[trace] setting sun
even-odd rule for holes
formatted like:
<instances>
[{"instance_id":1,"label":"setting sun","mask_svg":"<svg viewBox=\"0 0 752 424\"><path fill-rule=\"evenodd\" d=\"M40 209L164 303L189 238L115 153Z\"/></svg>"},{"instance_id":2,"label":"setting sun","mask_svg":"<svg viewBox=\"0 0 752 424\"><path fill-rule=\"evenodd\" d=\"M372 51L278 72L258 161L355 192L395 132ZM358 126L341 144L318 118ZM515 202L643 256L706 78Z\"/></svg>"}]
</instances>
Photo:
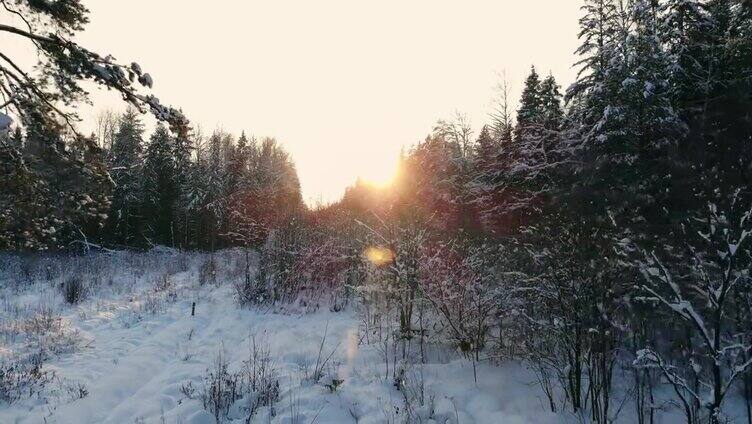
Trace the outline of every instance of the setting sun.
<instances>
[{"instance_id":1,"label":"setting sun","mask_svg":"<svg viewBox=\"0 0 752 424\"><path fill-rule=\"evenodd\" d=\"M364 182L378 188L384 188L390 186L394 181L397 175L398 169L397 163L381 163L374 166L360 177Z\"/></svg>"}]
</instances>

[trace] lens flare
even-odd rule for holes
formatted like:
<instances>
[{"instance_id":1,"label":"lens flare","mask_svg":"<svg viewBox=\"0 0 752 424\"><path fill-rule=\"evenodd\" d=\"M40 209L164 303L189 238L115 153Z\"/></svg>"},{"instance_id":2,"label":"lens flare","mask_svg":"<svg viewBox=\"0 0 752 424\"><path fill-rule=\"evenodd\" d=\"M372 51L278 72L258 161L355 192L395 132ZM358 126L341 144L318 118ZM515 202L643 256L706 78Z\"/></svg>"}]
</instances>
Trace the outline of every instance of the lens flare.
<instances>
[{"instance_id":1,"label":"lens flare","mask_svg":"<svg viewBox=\"0 0 752 424\"><path fill-rule=\"evenodd\" d=\"M381 266L386 265L390 263L394 260L394 255L392 251L388 248L384 247L373 246L366 249L364 253L366 257L370 262L376 266Z\"/></svg>"}]
</instances>

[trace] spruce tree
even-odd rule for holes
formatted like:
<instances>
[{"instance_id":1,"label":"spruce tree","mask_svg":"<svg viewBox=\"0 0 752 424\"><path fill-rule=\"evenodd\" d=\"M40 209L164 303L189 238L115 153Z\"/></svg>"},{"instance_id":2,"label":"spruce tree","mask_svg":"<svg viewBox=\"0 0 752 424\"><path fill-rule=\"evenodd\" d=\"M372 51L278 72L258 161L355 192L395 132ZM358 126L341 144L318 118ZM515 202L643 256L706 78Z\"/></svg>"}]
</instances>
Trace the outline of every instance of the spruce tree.
<instances>
[{"instance_id":1,"label":"spruce tree","mask_svg":"<svg viewBox=\"0 0 752 424\"><path fill-rule=\"evenodd\" d=\"M688 106L687 102L696 97L701 88L696 79L701 72L699 58L702 48L700 44L700 37L707 24L705 15L702 9L702 3L698 0L667 0L661 4L659 34L669 56L671 64L669 79L672 96L679 104ZM683 114L690 113L690 107Z\"/></svg>"},{"instance_id":2,"label":"spruce tree","mask_svg":"<svg viewBox=\"0 0 752 424\"><path fill-rule=\"evenodd\" d=\"M591 141L599 135L590 132L598 128L598 122L602 119L608 100L609 94L607 81L614 65L619 63L617 55L617 42L620 32L618 11L614 0L586 0L582 8L584 14L580 20L580 31L578 35L582 43L575 52L580 58L575 64L579 69L577 79L567 90L566 99L567 103L577 105L570 109L570 130L578 133L577 139Z\"/></svg>"},{"instance_id":3,"label":"spruce tree","mask_svg":"<svg viewBox=\"0 0 752 424\"><path fill-rule=\"evenodd\" d=\"M141 211L143 187L143 136L144 128L138 116L138 112L129 108L119 119L118 126L113 138L108 167L110 175L115 183L106 231L108 241L117 245L130 246L137 246L143 241L141 237L143 229L142 221L143 215Z\"/></svg>"},{"instance_id":4,"label":"spruce tree","mask_svg":"<svg viewBox=\"0 0 752 424\"><path fill-rule=\"evenodd\" d=\"M31 165L20 152L21 142L5 135L0 135L0 184L2 191L0 198L0 249L25 250L42 250L56 245L57 219L51 214L46 214L47 207L51 194L45 181L32 169ZM20 136L20 132L13 133Z\"/></svg>"},{"instance_id":5,"label":"spruce tree","mask_svg":"<svg viewBox=\"0 0 752 424\"><path fill-rule=\"evenodd\" d=\"M525 137L537 131L537 126L541 123L542 113L541 82L534 65L525 81L525 82L517 114L516 127L515 134L517 138Z\"/></svg>"},{"instance_id":6,"label":"spruce tree","mask_svg":"<svg viewBox=\"0 0 752 424\"><path fill-rule=\"evenodd\" d=\"M147 225L146 233L147 239L151 244L157 244L174 245L174 237L173 218L175 214L176 195L174 150L173 145L173 139L165 126L160 124L156 128L150 139L146 152L144 168L143 210Z\"/></svg>"},{"instance_id":7,"label":"spruce tree","mask_svg":"<svg viewBox=\"0 0 752 424\"><path fill-rule=\"evenodd\" d=\"M173 148L174 167L175 201L174 214L173 218L174 234L176 244L184 248L194 247L191 244L191 229L193 221L191 218L195 212L193 199L195 194L192 180L195 167L195 165L191 159L193 147L189 134L177 134L174 139Z\"/></svg>"},{"instance_id":8,"label":"spruce tree","mask_svg":"<svg viewBox=\"0 0 752 424\"><path fill-rule=\"evenodd\" d=\"M559 131L563 123L562 95L559 87L553 75L549 75L542 82L540 86L540 93L541 114L540 121L541 125L545 130L554 131Z\"/></svg>"},{"instance_id":9,"label":"spruce tree","mask_svg":"<svg viewBox=\"0 0 752 424\"><path fill-rule=\"evenodd\" d=\"M486 232L493 234L502 232L504 228L503 221L499 219L502 215L498 209L501 205L501 196L503 192L503 182L502 177L503 165L500 160L502 149L509 146L502 146L501 142L493 136L491 129L485 124L481 130L477 139L473 165L474 176L468 188L473 197L473 202L477 208L480 222Z\"/></svg>"}]
</instances>

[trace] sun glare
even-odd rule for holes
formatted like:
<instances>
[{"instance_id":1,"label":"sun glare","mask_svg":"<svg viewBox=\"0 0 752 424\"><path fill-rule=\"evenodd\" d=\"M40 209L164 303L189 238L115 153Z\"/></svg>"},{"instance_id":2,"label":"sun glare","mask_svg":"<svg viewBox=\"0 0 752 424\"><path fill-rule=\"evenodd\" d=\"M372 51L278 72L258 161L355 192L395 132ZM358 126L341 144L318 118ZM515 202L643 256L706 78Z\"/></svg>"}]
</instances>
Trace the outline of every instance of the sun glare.
<instances>
[{"instance_id":1,"label":"sun glare","mask_svg":"<svg viewBox=\"0 0 752 424\"><path fill-rule=\"evenodd\" d=\"M384 247L373 246L366 249L364 253L366 257L373 265L377 266L381 266L386 265L390 263L394 260L394 255L392 251L388 248Z\"/></svg>"},{"instance_id":2,"label":"sun glare","mask_svg":"<svg viewBox=\"0 0 752 424\"><path fill-rule=\"evenodd\" d=\"M398 168L396 164L389 164L387 165L383 165L376 169L371 170L365 174L361 175L361 179L365 182L373 186L380 188L385 188L390 186L396 180Z\"/></svg>"}]
</instances>

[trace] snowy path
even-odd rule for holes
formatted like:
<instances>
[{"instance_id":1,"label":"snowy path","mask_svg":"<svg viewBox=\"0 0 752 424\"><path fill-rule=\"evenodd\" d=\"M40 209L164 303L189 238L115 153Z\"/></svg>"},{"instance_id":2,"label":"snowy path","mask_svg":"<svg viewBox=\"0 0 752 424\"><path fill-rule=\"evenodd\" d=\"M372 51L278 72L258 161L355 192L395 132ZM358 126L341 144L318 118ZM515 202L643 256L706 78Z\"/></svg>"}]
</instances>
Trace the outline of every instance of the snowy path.
<instances>
[{"instance_id":1,"label":"snowy path","mask_svg":"<svg viewBox=\"0 0 752 424\"><path fill-rule=\"evenodd\" d=\"M82 398L70 398L69 391L61 386L45 403L39 400L19 403L0 409L0 423L214 423L213 417L204 410L198 396L188 399L180 390L188 382L201 391L203 376L221 348L236 367L248 357L251 334L267 336L270 349L280 372L281 398L271 421L267 410L255 415L253 422L297 424L308 423L368 423L403 422L402 395L384 375L384 367L374 346L359 347L357 341L358 320L353 313L318 313L300 316L266 314L238 308L230 286L194 288L187 275L175 275L179 298L157 314L138 312L139 301L125 296L108 301L90 301L70 310L66 317L72 326L79 329L87 346L53 360L47 364L68 387L85 387L88 394ZM520 369L504 370L491 366L481 366L479 386L475 387L470 366L466 361L455 359L448 363L425 365L426 392L435 398L436 422L497 423L559 422L555 417L541 411L536 388L528 386L525 373ZM321 339L328 325L325 351L337 349L334 359L339 365L338 373L345 381L339 392L333 393L321 385L302 382L302 371L315 361ZM196 317L190 317L191 303L197 301Z\"/></svg>"}]
</instances>

